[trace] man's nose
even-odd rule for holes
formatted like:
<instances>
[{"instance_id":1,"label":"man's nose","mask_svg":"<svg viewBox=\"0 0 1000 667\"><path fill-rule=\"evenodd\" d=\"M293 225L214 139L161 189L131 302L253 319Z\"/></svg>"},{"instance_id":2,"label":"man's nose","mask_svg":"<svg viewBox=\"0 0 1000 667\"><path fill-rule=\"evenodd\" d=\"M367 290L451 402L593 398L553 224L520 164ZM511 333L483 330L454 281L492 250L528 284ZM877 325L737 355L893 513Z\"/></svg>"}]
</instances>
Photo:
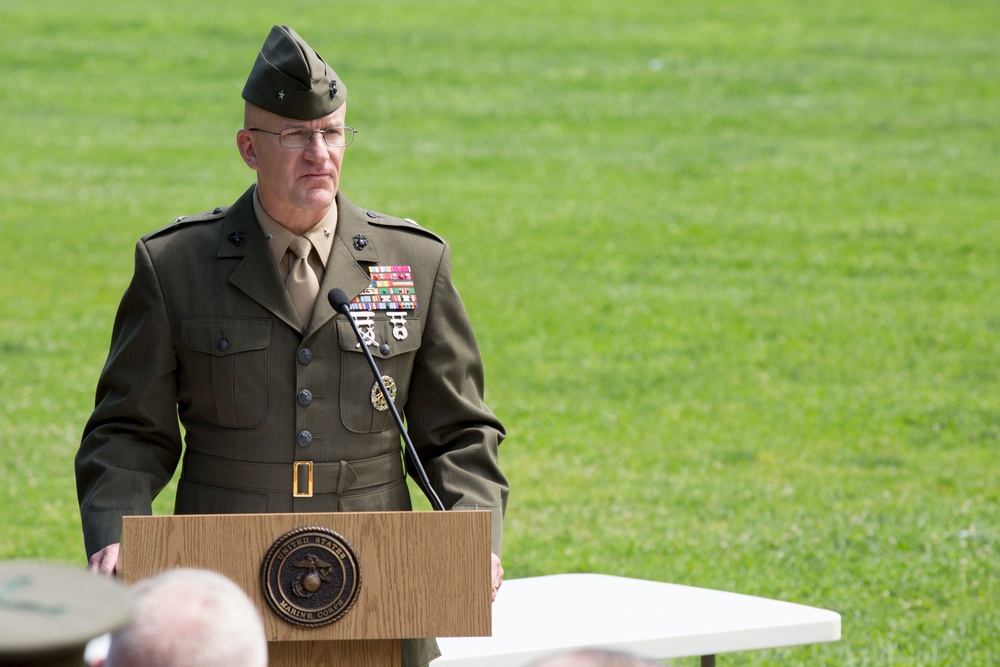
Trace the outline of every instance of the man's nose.
<instances>
[{"instance_id":1,"label":"man's nose","mask_svg":"<svg viewBox=\"0 0 1000 667\"><path fill-rule=\"evenodd\" d=\"M322 132L314 131L310 138L308 145L304 148L307 155L315 157L325 157L328 152L328 146L326 142L326 135Z\"/></svg>"}]
</instances>

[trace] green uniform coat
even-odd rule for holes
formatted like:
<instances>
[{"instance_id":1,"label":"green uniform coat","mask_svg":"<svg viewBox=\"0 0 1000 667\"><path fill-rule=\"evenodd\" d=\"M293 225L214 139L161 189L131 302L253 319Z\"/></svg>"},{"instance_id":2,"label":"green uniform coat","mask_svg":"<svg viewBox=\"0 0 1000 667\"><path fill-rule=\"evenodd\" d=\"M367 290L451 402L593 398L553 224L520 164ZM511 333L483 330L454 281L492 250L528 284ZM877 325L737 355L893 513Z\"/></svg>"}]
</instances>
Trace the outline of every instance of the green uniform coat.
<instances>
[{"instance_id":1,"label":"green uniform coat","mask_svg":"<svg viewBox=\"0 0 1000 667\"><path fill-rule=\"evenodd\" d=\"M109 355L98 384L95 406L75 462L87 556L120 539L122 515L150 515L152 498L170 481L183 454L178 415L185 432L184 460L174 511L180 514L410 510L400 452L400 439L390 412L376 410L372 398L374 379L345 314L334 312L325 295L339 287L352 299L370 284L369 265L411 266L418 307L406 312L406 338L395 336L385 311L375 311L376 347L370 348L383 375L393 378L398 391L395 401L435 490L447 509L490 509L493 514L493 551L500 555L508 485L496 462L504 428L483 401L483 367L473 331L451 277L449 245L414 223L359 209L338 194L338 222L333 246L311 323L303 331L253 211L252 187L232 207L180 220L141 239L136 246L134 275L116 315ZM292 497L294 461L315 462L314 497Z\"/></svg>"}]
</instances>

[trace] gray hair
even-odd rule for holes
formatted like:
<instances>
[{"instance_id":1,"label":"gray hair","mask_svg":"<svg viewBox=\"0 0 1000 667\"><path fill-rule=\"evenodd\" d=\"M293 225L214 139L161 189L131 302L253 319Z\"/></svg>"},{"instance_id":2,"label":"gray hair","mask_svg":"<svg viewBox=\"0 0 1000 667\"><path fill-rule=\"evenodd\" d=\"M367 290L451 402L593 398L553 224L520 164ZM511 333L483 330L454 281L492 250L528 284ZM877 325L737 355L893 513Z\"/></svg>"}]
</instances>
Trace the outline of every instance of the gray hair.
<instances>
[{"instance_id":1,"label":"gray hair","mask_svg":"<svg viewBox=\"0 0 1000 667\"><path fill-rule=\"evenodd\" d=\"M267 667L267 641L262 621L254 604L238 586L223 575L205 570L181 568L168 571L138 583L131 589L134 599L134 614L130 624L112 636L105 667L215 667L219 665L240 665L244 667Z\"/></svg>"},{"instance_id":2,"label":"gray hair","mask_svg":"<svg viewBox=\"0 0 1000 667\"><path fill-rule=\"evenodd\" d=\"M663 667L660 663L635 656L631 654L614 650L598 648L588 648L548 657L532 664L532 667Z\"/></svg>"}]
</instances>

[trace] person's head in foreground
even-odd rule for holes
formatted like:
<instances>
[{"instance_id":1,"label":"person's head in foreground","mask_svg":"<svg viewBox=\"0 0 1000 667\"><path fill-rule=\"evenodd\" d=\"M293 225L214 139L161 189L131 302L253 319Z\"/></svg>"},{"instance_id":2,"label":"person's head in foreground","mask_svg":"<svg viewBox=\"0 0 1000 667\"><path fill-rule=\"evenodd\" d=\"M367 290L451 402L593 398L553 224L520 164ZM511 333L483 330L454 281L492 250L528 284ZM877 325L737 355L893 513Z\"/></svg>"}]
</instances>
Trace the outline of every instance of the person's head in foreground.
<instances>
[{"instance_id":1,"label":"person's head in foreground","mask_svg":"<svg viewBox=\"0 0 1000 667\"><path fill-rule=\"evenodd\" d=\"M532 667L663 667L657 662L641 658L624 652L605 649L593 648L578 650L543 659L533 664Z\"/></svg>"},{"instance_id":2,"label":"person's head in foreground","mask_svg":"<svg viewBox=\"0 0 1000 667\"><path fill-rule=\"evenodd\" d=\"M206 570L174 569L138 583L131 588L134 599L134 613L131 623L112 636L105 667L214 667L222 665L238 665L242 667L267 667L268 660L266 636L262 621L254 604L238 586L223 575Z\"/></svg>"}]
</instances>

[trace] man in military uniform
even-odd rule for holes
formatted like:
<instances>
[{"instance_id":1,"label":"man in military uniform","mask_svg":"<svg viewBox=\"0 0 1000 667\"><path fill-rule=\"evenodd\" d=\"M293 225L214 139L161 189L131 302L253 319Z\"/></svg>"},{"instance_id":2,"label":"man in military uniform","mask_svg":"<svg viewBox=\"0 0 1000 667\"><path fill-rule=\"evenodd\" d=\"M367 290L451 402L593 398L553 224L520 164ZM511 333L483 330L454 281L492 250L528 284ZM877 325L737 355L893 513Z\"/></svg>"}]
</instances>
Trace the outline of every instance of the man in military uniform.
<instances>
[{"instance_id":1,"label":"man in military uniform","mask_svg":"<svg viewBox=\"0 0 1000 667\"><path fill-rule=\"evenodd\" d=\"M384 376L390 397L406 417L408 432L433 488L447 509L490 509L493 515L493 591L501 584L502 519L509 487L497 461L504 428L483 401L483 364L468 316L451 279L450 247L418 224L355 207L338 189L344 151L356 132L346 125L346 87L334 71L288 26L272 28L244 85L245 125L236 136L240 155L257 176L255 184L231 206L179 220L142 238L136 245L134 276L123 297L114 324L110 352L98 384L95 409L87 425L76 461L78 494L90 568L110 574L116 571L122 516L151 514L151 499L169 482L182 456L179 416L186 444L174 511L178 514L410 510L398 432L345 313L336 313L325 297L334 288L342 289ZM437 654L433 641L404 647L404 664L424 665Z\"/></svg>"}]
</instances>

